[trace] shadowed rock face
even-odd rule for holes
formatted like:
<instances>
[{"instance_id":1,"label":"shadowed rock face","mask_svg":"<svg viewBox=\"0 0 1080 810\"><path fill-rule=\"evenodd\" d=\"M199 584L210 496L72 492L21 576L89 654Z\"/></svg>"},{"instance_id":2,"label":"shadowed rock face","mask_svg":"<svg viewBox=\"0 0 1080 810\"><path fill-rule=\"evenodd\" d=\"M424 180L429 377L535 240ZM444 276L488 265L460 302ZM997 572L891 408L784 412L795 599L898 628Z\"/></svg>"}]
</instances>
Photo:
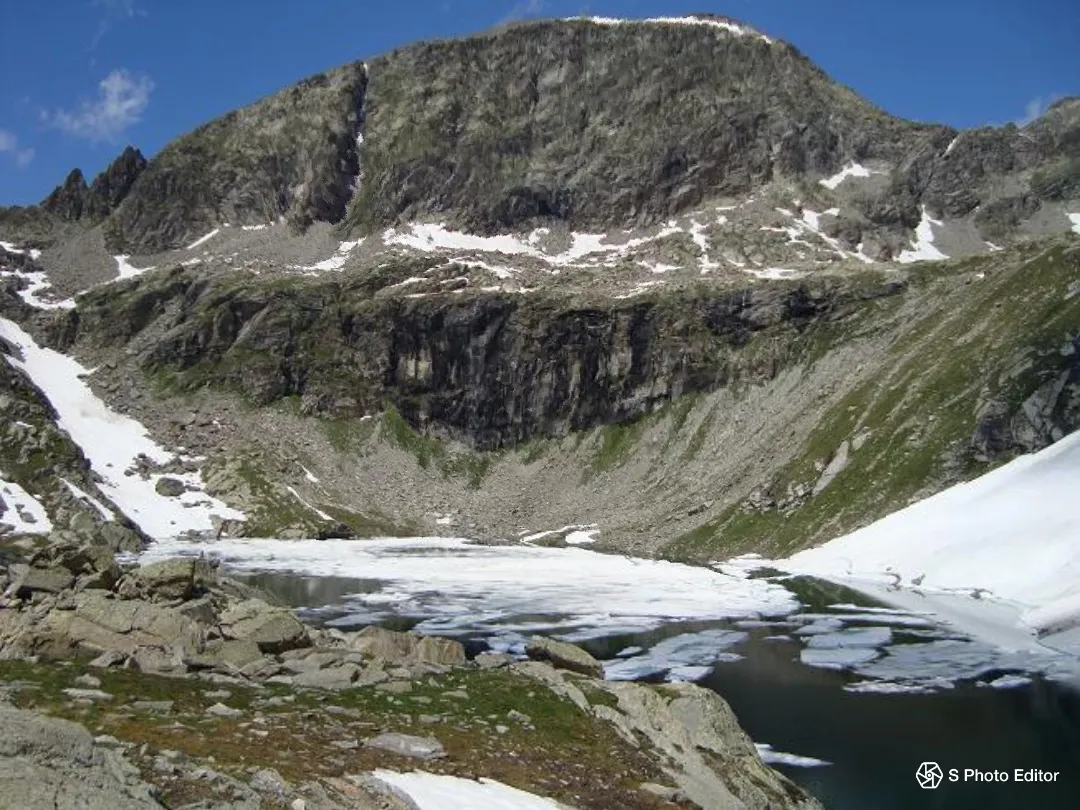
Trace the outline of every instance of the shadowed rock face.
<instances>
[{"instance_id":1,"label":"shadowed rock face","mask_svg":"<svg viewBox=\"0 0 1080 810\"><path fill-rule=\"evenodd\" d=\"M122 345L143 330L156 336L146 346L145 369L175 374L177 386L194 389L212 379L214 385L235 388L255 403L266 404L288 397L300 397L309 413L339 417L358 417L393 404L412 425L452 435L487 450L539 437L554 436L639 416L680 395L714 390L736 379L768 379L786 362L784 351L740 351L756 333L771 331L782 345L815 319L842 315L857 300L900 292L902 285L882 283L862 290L829 282L812 286L777 285L703 296L692 293L650 301L593 304L531 296L481 296L438 300L371 297L336 281L300 281L286 285L239 284L228 274L209 281L188 270L178 270L166 277L140 280L124 295L91 293L71 323L67 340L79 335L103 345Z\"/></svg>"}]
</instances>

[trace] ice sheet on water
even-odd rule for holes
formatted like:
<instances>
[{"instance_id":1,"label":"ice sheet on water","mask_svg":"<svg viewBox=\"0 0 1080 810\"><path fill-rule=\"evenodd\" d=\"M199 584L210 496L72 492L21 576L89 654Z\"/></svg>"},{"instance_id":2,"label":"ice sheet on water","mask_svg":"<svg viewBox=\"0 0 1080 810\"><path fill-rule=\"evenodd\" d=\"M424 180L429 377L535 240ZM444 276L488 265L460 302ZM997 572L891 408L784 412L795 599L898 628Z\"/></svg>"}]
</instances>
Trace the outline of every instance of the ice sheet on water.
<instances>
[{"instance_id":1,"label":"ice sheet on water","mask_svg":"<svg viewBox=\"0 0 1080 810\"><path fill-rule=\"evenodd\" d=\"M804 665L821 668L842 670L854 668L858 665L869 663L879 657L880 653L875 647L850 647L816 648L806 647L800 651L800 660Z\"/></svg>"},{"instance_id":2,"label":"ice sheet on water","mask_svg":"<svg viewBox=\"0 0 1080 810\"><path fill-rule=\"evenodd\" d=\"M552 617L553 630L580 633L584 629L599 634L612 627L643 633L675 620L688 621L787 615L798 609L797 599L784 588L761 580L738 580L711 570L662 561L602 554L576 547L558 549L520 544L501 546L478 545L462 539L437 538L305 541L223 538L209 544L170 540L153 543L143 556L148 560L204 551L241 570L290 572L307 575L352 577L383 582L379 593L356 595L349 600L362 608L379 608L391 603L398 614L438 620L458 632L489 629L518 617Z\"/></svg>"},{"instance_id":3,"label":"ice sheet on water","mask_svg":"<svg viewBox=\"0 0 1080 810\"><path fill-rule=\"evenodd\" d=\"M403 773L385 770L376 770L372 775L376 779L404 793L418 810L516 810L559 810L559 805L553 800L537 796L490 779L471 780L458 777L421 772Z\"/></svg>"},{"instance_id":4,"label":"ice sheet on water","mask_svg":"<svg viewBox=\"0 0 1080 810\"><path fill-rule=\"evenodd\" d=\"M795 635L802 636L809 636L833 633L842 630L844 626L840 619L828 617L829 618L821 618L794 631Z\"/></svg>"},{"instance_id":5,"label":"ice sheet on water","mask_svg":"<svg viewBox=\"0 0 1080 810\"><path fill-rule=\"evenodd\" d=\"M883 647L892 641L892 631L887 626L855 629L849 628L839 632L814 635L809 638L807 644L808 648L819 649L869 648Z\"/></svg>"},{"instance_id":6,"label":"ice sheet on water","mask_svg":"<svg viewBox=\"0 0 1080 810\"><path fill-rule=\"evenodd\" d=\"M685 674L687 667L704 667L707 675L714 663L739 660L741 656L728 652L731 648L747 640L750 635L744 632L722 629L714 629L695 633L688 633L663 640L642 654L603 663L606 678L610 680L637 680L682 669Z\"/></svg>"}]
</instances>

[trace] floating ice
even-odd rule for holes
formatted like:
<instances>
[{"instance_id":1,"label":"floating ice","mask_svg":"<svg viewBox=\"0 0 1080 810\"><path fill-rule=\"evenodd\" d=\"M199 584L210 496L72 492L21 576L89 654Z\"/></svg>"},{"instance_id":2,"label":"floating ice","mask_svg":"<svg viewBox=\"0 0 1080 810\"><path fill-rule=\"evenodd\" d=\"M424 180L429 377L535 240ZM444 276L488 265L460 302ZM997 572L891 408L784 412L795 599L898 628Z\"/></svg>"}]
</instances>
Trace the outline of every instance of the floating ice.
<instances>
[{"instance_id":1,"label":"floating ice","mask_svg":"<svg viewBox=\"0 0 1080 810\"><path fill-rule=\"evenodd\" d=\"M889 627L873 627L858 629L846 629L839 632L814 635L810 637L807 643L809 648L818 649L833 649L879 647L889 644L892 640L892 633Z\"/></svg>"},{"instance_id":2,"label":"floating ice","mask_svg":"<svg viewBox=\"0 0 1080 810\"><path fill-rule=\"evenodd\" d=\"M807 647L800 651L800 659L802 663L808 666L830 669L846 669L853 668L857 665L869 663L877 658L880 654L877 648L855 647L814 648Z\"/></svg>"},{"instance_id":3,"label":"floating ice","mask_svg":"<svg viewBox=\"0 0 1080 810\"><path fill-rule=\"evenodd\" d=\"M739 660L741 656L727 652L733 647L747 640L750 636L744 632L721 629L714 629L695 633L688 633L663 640L642 654L605 662L605 677L610 680L629 681L666 673L676 674L676 670L682 670L685 677L690 671L685 668L693 667L695 673L700 673L692 680L697 680L711 672L712 665L719 662ZM704 668L704 672L699 672L697 668Z\"/></svg>"},{"instance_id":4,"label":"floating ice","mask_svg":"<svg viewBox=\"0 0 1080 810\"><path fill-rule=\"evenodd\" d=\"M760 580L740 580L706 569L662 561L601 554L577 547L551 548L530 545L488 546L450 538L387 539L356 541L330 540L322 542L224 538L211 543L164 540L152 544L143 557L148 560L205 552L240 570L290 572L303 575L352 577L382 582L381 591L349 597L362 610L392 605L398 614L427 619L423 629L450 635L473 633L493 635L526 617L544 617L543 627L591 638L611 632L646 632L669 622L787 615L799 607L795 597L782 587Z\"/></svg>"}]
</instances>

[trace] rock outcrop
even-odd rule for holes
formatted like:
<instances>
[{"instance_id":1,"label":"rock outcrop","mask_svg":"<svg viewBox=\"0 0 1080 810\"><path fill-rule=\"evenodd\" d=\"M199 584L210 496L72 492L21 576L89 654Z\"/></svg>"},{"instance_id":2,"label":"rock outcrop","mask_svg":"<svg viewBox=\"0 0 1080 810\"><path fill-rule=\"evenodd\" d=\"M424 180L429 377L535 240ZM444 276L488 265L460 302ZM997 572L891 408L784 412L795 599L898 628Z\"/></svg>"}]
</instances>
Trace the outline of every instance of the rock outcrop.
<instances>
[{"instance_id":1,"label":"rock outcrop","mask_svg":"<svg viewBox=\"0 0 1080 810\"><path fill-rule=\"evenodd\" d=\"M97 744L85 728L64 720L53 719L0 702L0 796L1 810L156 810L163 807L154 797L155 791L140 779L138 771L111 748Z\"/></svg>"}]
</instances>

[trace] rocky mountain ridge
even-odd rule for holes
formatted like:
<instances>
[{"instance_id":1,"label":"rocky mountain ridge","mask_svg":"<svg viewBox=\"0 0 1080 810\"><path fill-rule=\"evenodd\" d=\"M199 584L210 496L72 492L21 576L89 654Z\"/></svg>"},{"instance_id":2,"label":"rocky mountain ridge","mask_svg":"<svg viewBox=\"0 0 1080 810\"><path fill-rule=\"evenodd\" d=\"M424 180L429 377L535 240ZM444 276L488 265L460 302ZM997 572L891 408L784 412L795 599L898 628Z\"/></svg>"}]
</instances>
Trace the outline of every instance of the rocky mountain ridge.
<instances>
[{"instance_id":1,"label":"rocky mountain ridge","mask_svg":"<svg viewBox=\"0 0 1080 810\"><path fill-rule=\"evenodd\" d=\"M968 236L966 252L986 249L984 242L1068 228L1060 203L1078 198L1080 102L1067 98L1031 125L961 131L895 119L834 82L790 45L757 34L730 20L692 17L650 22L583 19L522 24L463 39L417 44L315 77L180 137L147 163L130 150L86 192L76 173L38 208L0 211L0 234L9 239L36 235L25 223L79 220L103 224L104 241L110 253L150 255L185 246L216 227L269 225L285 217L295 233L317 222L339 224L343 238L356 238L435 219L456 230L485 234L516 232L541 226L604 232L653 226L717 200L743 201L773 183L821 192L822 180L840 209L828 232L854 253L862 243L880 243L870 257L897 257L924 216L955 221Z\"/></svg>"}]
</instances>

